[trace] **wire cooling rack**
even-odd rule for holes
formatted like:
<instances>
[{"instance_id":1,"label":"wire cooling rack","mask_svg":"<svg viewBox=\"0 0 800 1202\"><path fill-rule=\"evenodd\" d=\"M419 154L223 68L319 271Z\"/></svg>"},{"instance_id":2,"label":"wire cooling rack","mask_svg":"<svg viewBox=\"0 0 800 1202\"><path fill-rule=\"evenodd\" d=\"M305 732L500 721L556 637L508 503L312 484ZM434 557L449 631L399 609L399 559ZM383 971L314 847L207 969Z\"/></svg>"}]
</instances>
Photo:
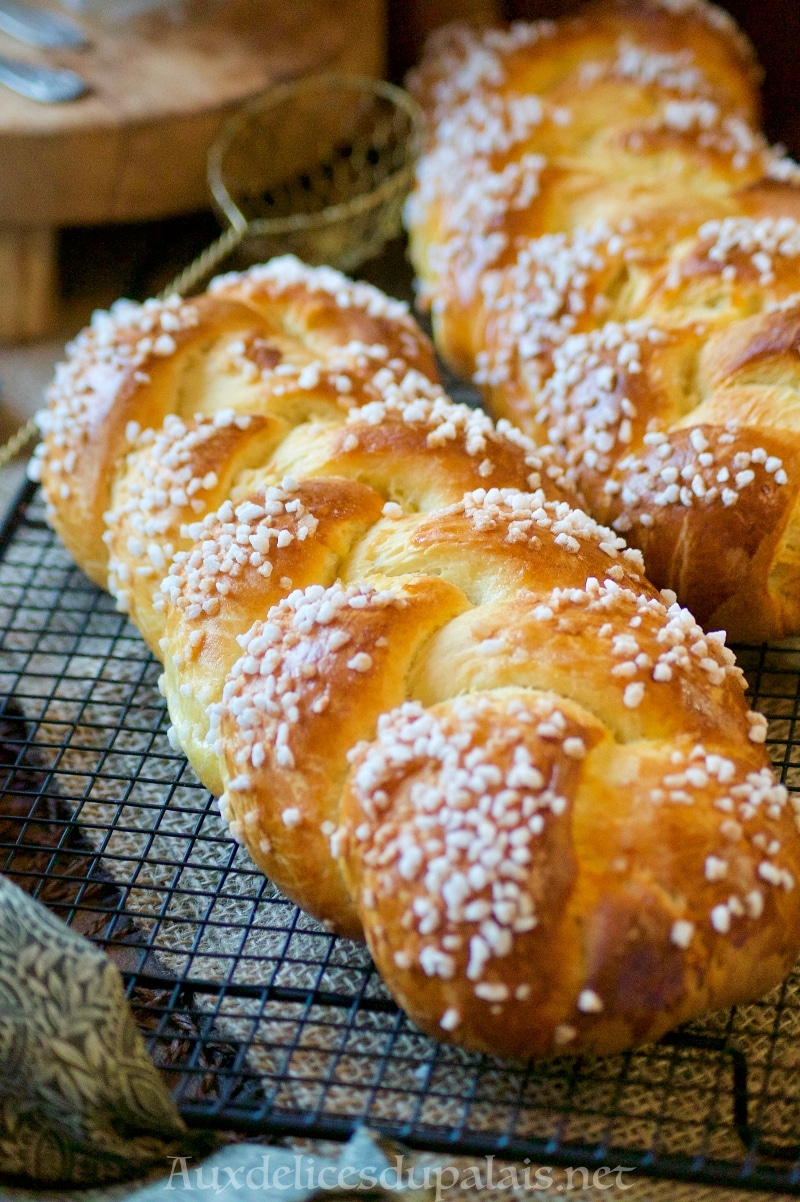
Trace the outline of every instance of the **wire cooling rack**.
<instances>
[{"instance_id":1,"label":"wire cooling rack","mask_svg":"<svg viewBox=\"0 0 800 1202\"><path fill-rule=\"evenodd\" d=\"M0 869L107 950L122 971L136 1016L189 1124L255 1132L345 1138L362 1122L417 1148L563 1164L623 1166L674 1179L800 1192L800 972L760 1003L710 1015L654 1045L623 1056L529 1065L504 1063L439 1044L417 1032L389 998L363 947L335 938L279 895L229 837L211 798L167 740L168 717L157 689L159 666L111 600L83 578L46 524L39 495L26 485L0 536ZM757 706L769 716L771 753L786 785L800 788L800 642L738 649Z\"/></svg>"}]
</instances>

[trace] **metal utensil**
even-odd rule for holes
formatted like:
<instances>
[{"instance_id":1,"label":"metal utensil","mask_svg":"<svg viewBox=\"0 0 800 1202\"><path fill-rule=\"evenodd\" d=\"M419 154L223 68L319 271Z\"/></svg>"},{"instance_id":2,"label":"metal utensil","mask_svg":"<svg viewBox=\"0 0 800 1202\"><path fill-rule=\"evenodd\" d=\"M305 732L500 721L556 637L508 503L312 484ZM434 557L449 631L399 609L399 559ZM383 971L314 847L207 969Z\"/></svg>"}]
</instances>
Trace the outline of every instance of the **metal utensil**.
<instances>
[{"instance_id":1,"label":"metal utensil","mask_svg":"<svg viewBox=\"0 0 800 1202\"><path fill-rule=\"evenodd\" d=\"M29 64L0 55L0 83L14 91L32 100L42 103L61 103L73 100L89 91L86 81L74 71Z\"/></svg>"},{"instance_id":2,"label":"metal utensil","mask_svg":"<svg viewBox=\"0 0 800 1202\"><path fill-rule=\"evenodd\" d=\"M39 9L19 0L0 0L0 30L16 39L35 46L49 48L78 48L88 44L88 39L79 26L70 19Z\"/></svg>"}]
</instances>

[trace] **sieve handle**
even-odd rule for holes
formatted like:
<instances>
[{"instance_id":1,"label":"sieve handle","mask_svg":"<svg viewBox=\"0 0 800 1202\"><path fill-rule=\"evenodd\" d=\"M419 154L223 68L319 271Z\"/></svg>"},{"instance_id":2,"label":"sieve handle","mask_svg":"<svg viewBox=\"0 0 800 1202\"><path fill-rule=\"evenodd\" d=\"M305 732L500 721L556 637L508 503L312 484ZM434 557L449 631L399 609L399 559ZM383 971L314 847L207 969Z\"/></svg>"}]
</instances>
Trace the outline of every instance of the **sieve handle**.
<instances>
[{"instance_id":1,"label":"sieve handle","mask_svg":"<svg viewBox=\"0 0 800 1202\"><path fill-rule=\"evenodd\" d=\"M247 232L248 226L245 224L240 227L231 227L226 230L164 289L158 299L163 299L174 294L182 296L189 292L239 245Z\"/></svg>"}]
</instances>

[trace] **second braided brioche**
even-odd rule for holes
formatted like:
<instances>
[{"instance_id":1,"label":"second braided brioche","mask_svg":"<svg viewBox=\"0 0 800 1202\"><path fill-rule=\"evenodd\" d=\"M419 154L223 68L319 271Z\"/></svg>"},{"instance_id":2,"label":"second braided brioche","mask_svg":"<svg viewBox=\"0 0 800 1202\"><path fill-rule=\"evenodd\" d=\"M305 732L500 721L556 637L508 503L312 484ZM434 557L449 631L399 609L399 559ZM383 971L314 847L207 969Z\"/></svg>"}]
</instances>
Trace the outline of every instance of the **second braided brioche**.
<instances>
[{"instance_id":1,"label":"second braided brioche","mask_svg":"<svg viewBox=\"0 0 800 1202\"><path fill-rule=\"evenodd\" d=\"M800 314L800 169L767 144L757 128L757 69L751 50L727 13L701 0L598 0L570 18L477 33L457 27L439 34L412 83L431 117L431 136L408 212L415 258L441 350L456 368L474 377L494 413L509 416L538 441L548 443L588 510L642 550L651 579L674 590L705 627L723 626L736 639L772 638L800 630L800 417L796 401Z\"/></svg>"},{"instance_id":2,"label":"second braided brioche","mask_svg":"<svg viewBox=\"0 0 800 1202\"><path fill-rule=\"evenodd\" d=\"M219 801L233 834L281 890L337 932L366 939L387 986L420 1028L474 1048L511 1056L618 1050L651 1038L707 1008L759 995L789 971L800 944L800 839L794 807L768 767L764 718L747 710L732 653L642 576L641 556L569 502L558 465L512 428L449 401L434 380L430 347L402 307L331 272L284 260L215 282L202 299L117 307L77 339L53 387L39 466L53 521L82 566L111 589L160 657L175 739Z\"/></svg>"}]
</instances>

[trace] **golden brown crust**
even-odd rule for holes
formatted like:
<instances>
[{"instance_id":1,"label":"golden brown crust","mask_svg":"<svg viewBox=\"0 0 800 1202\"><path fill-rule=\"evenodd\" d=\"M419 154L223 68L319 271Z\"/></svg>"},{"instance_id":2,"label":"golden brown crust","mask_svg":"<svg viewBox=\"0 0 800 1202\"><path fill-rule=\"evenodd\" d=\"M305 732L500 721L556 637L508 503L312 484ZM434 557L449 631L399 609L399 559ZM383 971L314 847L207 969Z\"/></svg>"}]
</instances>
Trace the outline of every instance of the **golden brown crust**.
<instances>
[{"instance_id":1,"label":"golden brown crust","mask_svg":"<svg viewBox=\"0 0 800 1202\"><path fill-rule=\"evenodd\" d=\"M641 554L573 505L563 482L575 470L507 425L451 402L429 377L430 349L403 309L366 286L285 259L219 283L194 305L204 324L161 346L162 373L118 374L120 419L107 374L148 322L159 326L176 305L126 309L78 341L54 391L42 466L49 502L83 566L100 575L100 559L77 531L72 486L85 514L102 493L110 586L162 659L173 738L214 793L233 834L281 889L335 931L367 940L390 989L422 1029L484 1051L517 1055L617 1050L652 1037L706 1008L758 995L788 972L800 941L800 841L795 810L768 767L765 720L745 708L741 674L721 635L705 635L691 615L644 579ZM778 535L784 517L771 442L747 453ZM61 436L74 412L81 414L74 459L65 455ZM666 362L680 345L665 336L647 351ZM706 371L745 351L721 345ZM88 463L116 448L89 486ZM764 354L781 354L788 342L770 334ZM724 454L744 453L734 437Z\"/></svg>"},{"instance_id":2,"label":"golden brown crust","mask_svg":"<svg viewBox=\"0 0 800 1202\"><path fill-rule=\"evenodd\" d=\"M218 796L224 788L219 756L208 747L209 706L219 701L226 677L242 653L238 638L291 591L334 582L341 563L353 542L380 518L383 498L367 487L351 480L328 479L306 481L289 489L280 485L252 490L209 515L187 534L188 551L176 554L160 587L165 633L159 651L165 663L165 689L171 700L171 714L178 740L208 788Z\"/></svg>"},{"instance_id":3,"label":"golden brown crust","mask_svg":"<svg viewBox=\"0 0 800 1202\"><path fill-rule=\"evenodd\" d=\"M479 1050L521 1057L575 1051L611 1053L653 1038L707 1006L764 988L778 964L791 960L794 944L791 889L763 891L762 849L794 841L790 872L799 870L793 815L768 803L774 795L757 753L730 756L717 745L675 739L617 743L600 720L562 694L510 688L470 694L426 709L410 704L383 721L378 738L358 755L345 792L341 841L349 889L359 897L359 909L373 956L390 989L422 1029ZM767 908L776 926L772 936L752 917ZM440 744L459 733L459 751L441 754ZM755 808L750 800L769 793Z\"/></svg>"},{"instance_id":4,"label":"golden brown crust","mask_svg":"<svg viewBox=\"0 0 800 1202\"><path fill-rule=\"evenodd\" d=\"M50 390L47 417L48 456L43 460L42 482L56 529L85 572L105 588L107 561L102 538L113 478L107 465L116 463L143 428L159 429L167 415L180 410L181 377L196 350L203 347L209 339L240 332L253 322L250 312L236 304L210 308L206 301L181 302L176 298L166 302L133 306L123 302L108 314L97 314L92 326L76 339L69 359L59 368Z\"/></svg>"},{"instance_id":5,"label":"golden brown crust","mask_svg":"<svg viewBox=\"0 0 800 1202\"><path fill-rule=\"evenodd\" d=\"M378 718L405 702L408 671L420 648L433 632L463 610L466 603L458 589L433 576L406 579L398 587L374 578L367 584L291 593L282 604L272 608L266 622L256 622L243 642L243 657L233 666L223 696L218 728L226 789L219 803L234 832L245 834L256 864L293 900L343 934L360 938L361 928L350 893L345 889L336 859L330 855L330 837L338 824L340 795L349 770L348 753L360 740L373 738ZM260 668L271 653L276 662L272 673L291 692L260 702L265 690ZM316 621L323 605L334 611L328 621ZM253 763L253 749L264 748L263 762Z\"/></svg>"},{"instance_id":6,"label":"golden brown crust","mask_svg":"<svg viewBox=\"0 0 800 1202\"><path fill-rule=\"evenodd\" d=\"M494 412L509 417L540 441L546 441L590 511L642 549L654 583L674 589L705 626L721 623L737 638L777 637L800 629L796 558L800 464L796 452L796 333L800 303L800 169L769 146L757 128L757 73L751 53L728 16L710 4L598 0L574 18L483 33L456 29L439 35L412 83L431 115L431 134L409 210L414 255L441 349L456 368L474 376ZM715 448L714 472L687 443L692 431ZM739 467L723 449L727 435L734 434Z\"/></svg>"},{"instance_id":7,"label":"golden brown crust","mask_svg":"<svg viewBox=\"0 0 800 1202\"><path fill-rule=\"evenodd\" d=\"M284 271L280 277L254 272L239 286L232 277L219 277L210 294L184 302L175 297L138 305L121 301L108 313L98 313L70 348L70 358L60 366L48 394L49 408L43 415L48 451L42 462L42 483L56 530L88 575L104 588L107 583L107 557L102 539L112 480L107 470L135 443L142 429L159 430L169 413L185 419L226 410L296 421L302 411L330 412L369 402L380 395L371 385L377 369L386 364L400 376L411 368L437 378L431 346L399 302L392 302L367 285L351 285L321 271L312 287L302 273Z\"/></svg>"}]
</instances>

